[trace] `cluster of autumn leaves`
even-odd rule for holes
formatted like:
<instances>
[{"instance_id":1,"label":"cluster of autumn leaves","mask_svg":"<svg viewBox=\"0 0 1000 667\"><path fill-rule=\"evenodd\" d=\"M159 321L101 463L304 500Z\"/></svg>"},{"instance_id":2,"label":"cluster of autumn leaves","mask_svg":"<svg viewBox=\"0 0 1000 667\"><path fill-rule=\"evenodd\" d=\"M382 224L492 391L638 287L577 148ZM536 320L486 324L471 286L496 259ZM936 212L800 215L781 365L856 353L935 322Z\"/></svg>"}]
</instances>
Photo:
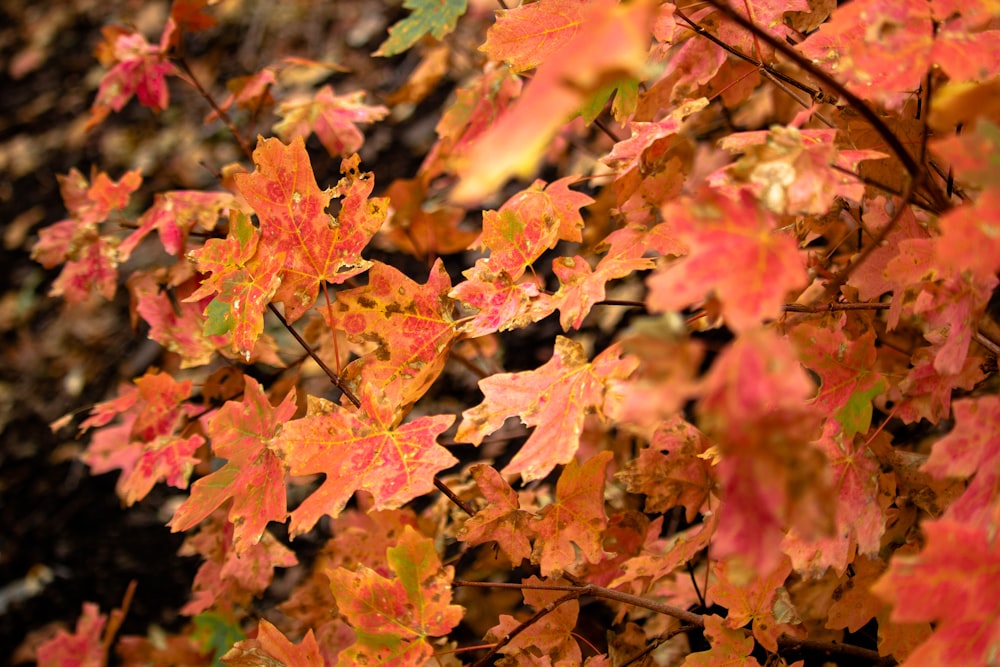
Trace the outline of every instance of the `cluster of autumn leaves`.
<instances>
[{"instance_id":1,"label":"cluster of autumn leaves","mask_svg":"<svg viewBox=\"0 0 1000 667\"><path fill-rule=\"evenodd\" d=\"M1000 272L996 105L980 104L996 88L997 64L958 57L959 48L995 49L997 15L987 4L854 2L832 10L816 3L710 2L700 9L644 0L543 0L498 13L482 47L488 58L442 113L436 142L414 179L390 183L382 197L355 153L363 138L355 123L379 121L387 111L326 87L283 108L276 138L259 138L250 167L227 167L221 192L162 192L125 234L120 228L142 176L70 173L61 183L70 218L42 230L34 256L47 267L64 267L52 290L72 303L115 293L119 267L155 229L171 263L127 278L134 310L176 362L171 372L151 370L96 407L80 429L94 429L84 459L96 473L120 469L118 492L131 505L161 482L189 491L169 525L190 534L181 553L204 557L185 614L257 629L224 657L226 664L383 662L403 665L454 660L452 634L462 621L514 664L577 664L584 658L574 633L580 601L560 598L560 584L585 584L680 608L716 603L728 613L696 617L711 648L688 656L686 664L754 663L755 644L771 654L808 640L837 642L877 619L877 653L914 665L981 664L999 648L1000 405L995 382L996 343L981 320ZM95 103L95 123L135 95L154 110L167 105L165 76L187 77L167 57L183 33L211 27L211 7L178 1L158 46L125 29L109 30L102 57L109 68ZM281 608L281 623L254 622L253 602L296 557L267 527L288 521L291 538L312 531L325 516L333 536ZM465 209L569 151L577 119L618 125L619 137L581 135L599 157L552 181L536 180L468 224ZM524 605L544 611L544 624L504 613L487 620L470 617L477 593L463 580L504 578L522 563L536 573L522 580ZM683 621L639 604L614 603L617 655L635 655L675 634ZM555 313L566 336L555 337L551 358L531 371L502 372L499 333L529 327ZM405 51L426 33L445 40L466 4L414 2L378 55ZM596 316L610 289L633 294L631 305L645 309L602 350L591 349ZM199 647L190 634L159 643L135 636L117 642L125 662L195 660ZM429 390L460 375L460 367L477 369L482 402L442 414ZM321 190L302 138L314 131L327 151L344 156L339 182ZM218 113L261 105L275 76L271 68L246 79ZM421 281L363 254L373 240L428 262ZM492 456L461 464L448 448L459 443L495 447L513 435L516 451L499 471ZM930 445L894 439L899 425L951 420L955 427ZM99 652L102 627L91 608L75 637ZM296 385L327 371L337 388L325 397L306 395ZM266 387L239 369L248 363L288 369ZM780 122L769 130L717 133L725 117L744 126ZM460 582L440 558L445 548L464 557ZM39 653L43 663L70 646L65 636ZM460 274L447 271L442 255L466 261ZM687 651L682 633L670 644L680 657ZM612 664L600 651L587 664Z\"/></svg>"}]
</instances>

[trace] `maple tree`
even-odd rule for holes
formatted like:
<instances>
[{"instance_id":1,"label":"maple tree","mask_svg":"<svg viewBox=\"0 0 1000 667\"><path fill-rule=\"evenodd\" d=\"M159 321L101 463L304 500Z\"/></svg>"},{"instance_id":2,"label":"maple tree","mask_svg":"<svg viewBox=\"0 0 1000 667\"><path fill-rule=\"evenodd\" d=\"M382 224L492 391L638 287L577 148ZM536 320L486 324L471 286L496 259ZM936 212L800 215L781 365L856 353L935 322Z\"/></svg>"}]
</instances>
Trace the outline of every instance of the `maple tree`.
<instances>
[{"instance_id":1,"label":"maple tree","mask_svg":"<svg viewBox=\"0 0 1000 667\"><path fill-rule=\"evenodd\" d=\"M204 559L183 612L192 622L169 636L112 638L118 626L87 604L74 634L63 633L38 649L39 664L103 664L113 642L124 664L318 665L323 664L634 664L656 653L660 665L802 664L808 659L914 666L992 664L1000 651L1000 416L997 330L989 308L1000 281L1000 107L1000 8L988 2L854 0L850 2L541 0L488 13L477 2L409 0L372 58L408 54L420 63L397 92L333 89L339 68L293 56L237 78L222 101L185 56L184 40L212 34L217 8L208 0L178 0L154 42L132 28L109 26L96 53L104 69L87 125L93 131L133 98L156 113L170 107L172 85L193 87L245 156L240 164L218 165L218 190L157 192L143 213L129 206L143 175L70 172L59 181L69 218L41 229L32 256L47 268L63 267L50 292L72 307L113 296L122 281L150 338L163 345L162 367L128 380L77 425L90 438L83 459L95 474L120 469L117 491L126 505L142 500L160 481L187 492L167 525L187 534L181 553ZM465 63L418 168L385 184L378 164L363 164L366 134L441 84L441 62ZM533 366L504 370L517 333L536 335ZM305 93L276 85L285 67L320 68ZM341 161L339 178L316 172L307 139ZM267 605L259 601L280 567L302 569ZM250 141L246 110L272 114L271 130ZM580 622L586 605L607 607L599 634ZM162 250L153 266L125 264L142 247ZM306 560L294 551L305 534L321 546Z\"/></svg>"}]
</instances>

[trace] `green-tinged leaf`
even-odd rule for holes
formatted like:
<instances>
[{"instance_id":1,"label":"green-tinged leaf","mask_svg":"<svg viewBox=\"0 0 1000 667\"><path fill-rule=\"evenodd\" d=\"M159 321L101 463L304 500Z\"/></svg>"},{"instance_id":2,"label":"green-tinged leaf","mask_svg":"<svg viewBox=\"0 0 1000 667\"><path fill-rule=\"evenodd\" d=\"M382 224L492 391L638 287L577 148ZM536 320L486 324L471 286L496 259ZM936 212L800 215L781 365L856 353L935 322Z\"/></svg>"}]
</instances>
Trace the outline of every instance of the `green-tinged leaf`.
<instances>
[{"instance_id":1,"label":"green-tinged leaf","mask_svg":"<svg viewBox=\"0 0 1000 667\"><path fill-rule=\"evenodd\" d=\"M387 57L399 54L410 48L420 39L429 33L440 40L453 31L457 21L465 12L467 7L467 0L405 0L403 7L413 10L411 15L389 28L389 38L384 41L374 55Z\"/></svg>"}]
</instances>

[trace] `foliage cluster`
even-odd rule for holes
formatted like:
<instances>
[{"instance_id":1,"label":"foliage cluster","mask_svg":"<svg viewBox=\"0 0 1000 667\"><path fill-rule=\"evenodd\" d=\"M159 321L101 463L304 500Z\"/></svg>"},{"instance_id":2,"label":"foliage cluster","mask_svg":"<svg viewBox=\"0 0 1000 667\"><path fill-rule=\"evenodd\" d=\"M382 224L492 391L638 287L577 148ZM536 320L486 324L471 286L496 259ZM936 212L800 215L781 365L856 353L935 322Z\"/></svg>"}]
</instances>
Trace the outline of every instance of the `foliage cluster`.
<instances>
[{"instance_id":1,"label":"foliage cluster","mask_svg":"<svg viewBox=\"0 0 1000 667\"><path fill-rule=\"evenodd\" d=\"M373 58L409 55L416 64L401 87L376 104L369 91L337 91L337 65L291 57L229 82L201 81L184 54L187 41L211 34L221 7L207 0L175 0L161 33L153 40L133 28L108 26L96 55L106 68L87 125L94 128L134 99L158 113L169 108L171 85L192 86L211 109L205 123L226 128L247 159L218 167L218 189L160 191L144 212L129 207L143 174L71 173L60 180L68 218L41 230L33 256L47 268L62 267L51 292L73 305L113 296L124 279L137 324L168 351L162 366L129 381L77 426L90 436L84 459L94 473L120 471L117 491L126 505L142 500L157 483L189 490L168 525L188 535L180 554L202 557L181 632L114 638L123 611L108 618L88 604L77 627L38 648L40 665L103 664L112 645L124 664L224 665L420 664L788 664L810 660L916 665L987 665L1000 654L1000 408L996 379L997 333L986 313L1000 272L1000 106L1000 11L989 1L773 0L543 0L497 11L463 0L410 0ZM385 184L358 156L368 130L430 99L451 67L467 71L442 111L418 172ZM504 371L515 331L536 329L544 319L562 328L534 369ZM305 139L341 162L339 177L320 183ZM300 577L261 603L278 569L295 567ZM292 546L305 535L321 543L316 557L302 564ZM247 137L263 118L273 136ZM310 89L290 92L292 70Z\"/></svg>"}]
</instances>

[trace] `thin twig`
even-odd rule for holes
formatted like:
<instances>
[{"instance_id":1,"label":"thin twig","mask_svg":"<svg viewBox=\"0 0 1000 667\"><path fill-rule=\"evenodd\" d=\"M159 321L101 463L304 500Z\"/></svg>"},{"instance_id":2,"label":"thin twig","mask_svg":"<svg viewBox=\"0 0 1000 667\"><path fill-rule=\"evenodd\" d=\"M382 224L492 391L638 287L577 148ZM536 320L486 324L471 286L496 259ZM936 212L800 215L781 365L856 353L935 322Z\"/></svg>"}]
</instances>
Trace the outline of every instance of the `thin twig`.
<instances>
[{"instance_id":1,"label":"thin twig","mask_svg":"<svg viewBox=\"0 0 1000 667\"><path fill-rule=\"evenodd\" d=\"M741 27L764 40L772 47L826 87L834 91L865 118L897 156L912 179L916 178L921 172L920 165L906 149L897 135L893 133L880 116L859 97L853 93L843 84L827 73L816 66L807 58L797 51L792 46L770 34L720 0L706 0L704 1Z\"/></svg>"},{"instance_id":2,"label":"thin twig","mask_svg":"<svg viewBox=\"0 0 1000 667\"><path fill-rule=\"evenodd\" d=\"M869 303L843 303L833 302L828 304L820 306L812 306L794 303L784 304L782 308L784 312L809 313L822 313L840 311L875 310L890 310L891 304L877 302Z\"/></svg>"},{"instance_id":3,"label":"thin twig","mask_svg":"<svg viewBox=\"0 0 1000 667\"><path fill-rule=\"evenodd\" d=\"M190 81L189 81L209 104L226 126L229 131L238 143L241 149L248 159L252 160L252 151L248 143L236 127L226 112L217 103L212 95L201 85L183 56L178 56L173 58L183 71Z\"/></svg>"},{"instance_id":4,"label":"thin twig","mask_svg":"<svg viewBox=\"0 0 1000 667\"><path fill-rule=\"evenodd\" d=\"M289 331L305 351L324 372L335 386L343 393L354 406L360 409L361 405L359 400L339 375L327 366L323 360L318 356L308 343L287 321L273 303L269 303L268 308L278 319L281 324Z\"/></svg>"},{"instance_id":5,"label":"thin twig","mask_svg":"<svg viewBox=\"0 0 1000 667\"><path fill-rule=\"evenodd\" d=\"M442 481L438 477L434 477L433 481L436 488L461 509L469 516L474 516L476 512L474 509L459 497Z\"/></svg>"}]
</instances>

